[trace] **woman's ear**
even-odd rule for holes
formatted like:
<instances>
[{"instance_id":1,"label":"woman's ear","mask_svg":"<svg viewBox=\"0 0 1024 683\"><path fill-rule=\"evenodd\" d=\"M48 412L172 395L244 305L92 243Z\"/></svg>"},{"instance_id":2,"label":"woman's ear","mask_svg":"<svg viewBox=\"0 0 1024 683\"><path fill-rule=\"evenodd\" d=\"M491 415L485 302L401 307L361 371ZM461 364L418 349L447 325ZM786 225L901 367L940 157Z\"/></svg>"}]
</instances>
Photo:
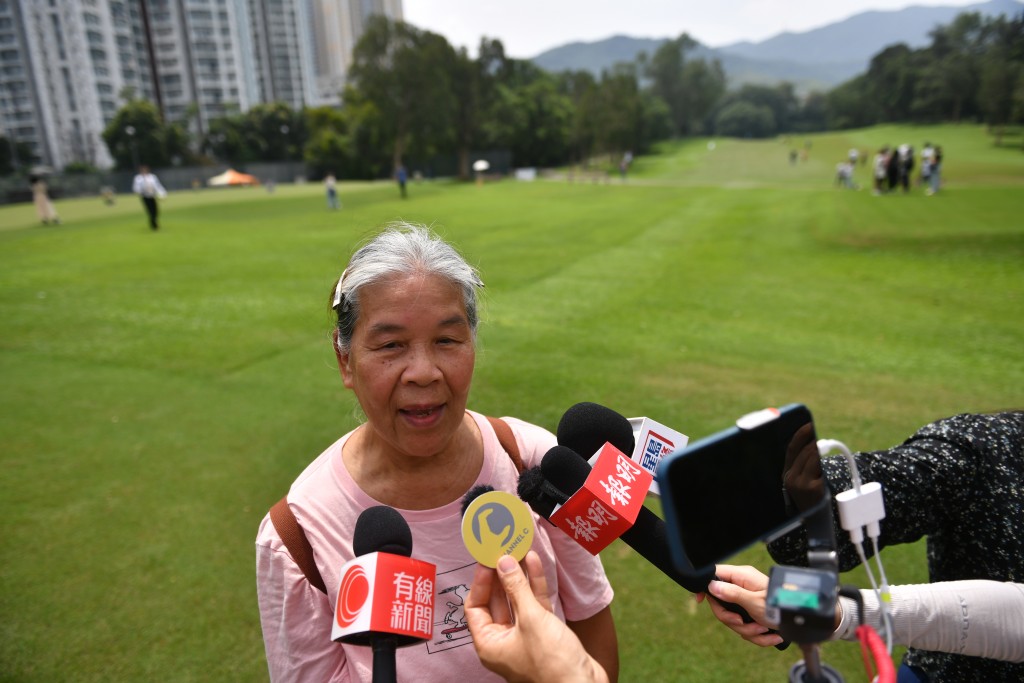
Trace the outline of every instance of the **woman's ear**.
<instances>
[{"instance_id":1,"label":"woman's ear","mask_svg":"<svg viewBox=\"0 0 1024 683\"><path fill-rule=\"evenodd\" d=\"M350 352L344 352L339 348L338 339L338 330L334 329L332 336L332 343L344 385L348 388L352 389L352 373L349 366L350 356Z\"/></svg>"}]
</instances>

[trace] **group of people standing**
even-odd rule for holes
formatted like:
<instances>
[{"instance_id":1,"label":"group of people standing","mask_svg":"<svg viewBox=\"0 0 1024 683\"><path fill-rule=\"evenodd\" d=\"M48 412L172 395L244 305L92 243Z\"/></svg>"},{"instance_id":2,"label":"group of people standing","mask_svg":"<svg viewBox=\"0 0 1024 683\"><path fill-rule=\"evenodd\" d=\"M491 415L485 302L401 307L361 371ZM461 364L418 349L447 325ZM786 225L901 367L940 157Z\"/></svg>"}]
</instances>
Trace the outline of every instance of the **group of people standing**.
<instances>
[{"instance_id":1,"label":"group of people standing","mask_svg":"<svg viewBox=\"0 0 1024 683\"><path fill-rule=\"evenodd\" d=\"M872 174L874 185L874 194L879 195L894 192L900 187L904 193L910 192L911 180L915 163L915 149L910 145L905 143L894 148L886 145L879 149L873 158ZM920 154L920 171L919 184L925 187L926 195L932 195L939 191L941 181L942 148L926 142Z\"/></svg>"}]
</instances>

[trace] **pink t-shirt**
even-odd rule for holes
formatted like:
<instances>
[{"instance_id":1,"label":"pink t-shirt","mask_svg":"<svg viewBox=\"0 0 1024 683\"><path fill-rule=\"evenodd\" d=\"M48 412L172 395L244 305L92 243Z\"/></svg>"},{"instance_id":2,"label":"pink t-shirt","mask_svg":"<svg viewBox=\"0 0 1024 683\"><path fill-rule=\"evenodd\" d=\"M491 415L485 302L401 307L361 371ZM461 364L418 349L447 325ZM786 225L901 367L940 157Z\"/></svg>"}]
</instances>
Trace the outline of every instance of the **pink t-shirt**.
<instances>
[{"instance_id":1,"label":"pink t-shirt","mask_svg":"<svg viewBox=\"0 0 1024 683\"><path fill-rule=\"evenodd\" d=\"M256 543L257 588L262 626L271 681L371 682L372 678L372 650L368 647L333 643L330 636L341 565L353 558L352 533L360 512L379 503L357 487L342 461L342 448L350 433L332 445L305 469L287 493L290 507L312 546L317 565L327 587L327 596L308 583L288 553L268 516L262 521ZM397 650L397 680L421 683L448 681L503 681L480 664L464 619L463 602L473 578L476 563L464 547L461 536L461 499L431 510L400 510L413 532L413 558L436 564L437 570L433 639ZM569 537L534 514L537 532L532 546L543 562L555 612L561 618L576 622L590 617L609 605L614 595L599 559L586 552ZM515 493L518 473L486 418L470 411L483 436L484 461L475 485L489 484L496 489ZM526 468L537 464L557 440L549 431L514 418L503 418L513 430Z\"/></svg>"}]
</instances>

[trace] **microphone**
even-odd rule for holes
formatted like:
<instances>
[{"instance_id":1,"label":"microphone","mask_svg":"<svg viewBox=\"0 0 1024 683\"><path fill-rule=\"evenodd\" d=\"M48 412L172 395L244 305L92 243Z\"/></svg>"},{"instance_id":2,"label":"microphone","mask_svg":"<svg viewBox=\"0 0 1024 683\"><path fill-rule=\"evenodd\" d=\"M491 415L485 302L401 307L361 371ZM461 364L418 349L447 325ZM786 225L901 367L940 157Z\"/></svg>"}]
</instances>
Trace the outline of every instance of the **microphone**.
<instances>
[{"instance_id":1,"label":"microphone","mask_svg":"<svg viewBox=\"0 0 1024 683\"><path fill-rule=\"evenodd\" d=\"M583 486L591 468L581 453L595 453L606 443L610 443L624 453L633 453L635 442L629 420L614 410L593 402L580 402L569 408L560 420L556 433L559 446L552 448L543 458L541 468L550 483L564 492L574 492ZM713 571L686 573L677 571L671 557L664 521L646 507L641 507L636 520L632 527L620 535L621 539L678 584L693 593L706 592L709 581L716 578ZM708 593L708 598L716 600L726 609L740 615L747 624L754 620L740 605L719 601ZM786 641L775 647L780 650L786 649L790 642ZM552 460L544 466L550 455Z\"/></svg>"},{"instance_id":2,"label":"microphone","mask_svg":"<svg viewBox=\"0 0 1024 683\"><path fill-rule=\"evenodd\" d=\"M715 576L713 571L685 573L677 571L672 561L667 540L665 522L648 508L642 506L633 525L618 537L666 575L691 593L707 592L708 582ZM531 499L543 505L560 497L566 500L583 486L591 471L590 464L571 449L560 445L551 448L542 459L540 469L544 482L558 493L554 497L534 494ZM534 506L530 499L523 498L539 514L548 517L542 513L548 508Z\"/></svg>"},{"instance_id":3,"label":"microphone","mask_svg":"<svg viewBox=\"0 0 1024 683\"><path fill-rule=\"evenodd\" d=\"M414 644L432 638L436 568L433 564L412 559L412 534L407 522L395 509L382 505L365 509L357 519L353 535L353 550L356 556L342 567L331 636L332 640L357 645L369 645L373 652L373 683L396 683L396 648Z\"/></svg>"},{"instance_id":4,"label":"microphone","mask_svg":"<svg viewBox=\"0 0 1024 683\"><path fill-rule=\"evenodd\" d=\"M588 459L602 448L605 443L609 443L628 456L634 452L635 442L632 426L627 418L615 411L601 405L590 402L580 402L569 408L563 415L557 427L556 433L557 443L568 448L585 459Z\"/></svg>"}]
</instances>

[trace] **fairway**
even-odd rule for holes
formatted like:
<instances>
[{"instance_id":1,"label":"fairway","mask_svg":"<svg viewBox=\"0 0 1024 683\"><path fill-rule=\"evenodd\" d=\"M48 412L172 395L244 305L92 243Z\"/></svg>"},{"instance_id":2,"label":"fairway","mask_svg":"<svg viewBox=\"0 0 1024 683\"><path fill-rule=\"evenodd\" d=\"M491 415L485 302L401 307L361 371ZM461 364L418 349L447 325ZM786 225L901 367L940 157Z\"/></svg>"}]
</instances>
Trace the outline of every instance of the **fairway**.
<instances>
[{"instance_id":1,"label":"fairway","mask_svg":"<svg viewBox=\"0 0 1024 683\"><path fill-rule=\"evenodd\" d=\"M38 226L32 204L0 208L0 441L3 445L0 510L7 523L0 573L0 681L261 681L267 678L255 593L254 540L261 518L311 459L360 421L357 404L342 385L330 344L329 293L355 245L387 220L402 219L431 225L479 267L486 285L471 408L493 416L514 415L554 430L563 411L578 401L596 401L627 415L647 415L696 439L726 427L741 414L770 405L804 402L815 416L818 434L862 451L892 446L929 421L954 414L1024 407L1024 153L994 146L979 126L891 127L766 141L701 140L667 144L658 155L638 158L627 181L413 182L404 201L394 183L338 183L342 210L330 212L319 184L175 192L161 204L161 231L150 233L138 198L121 194L113 207L96 198L58 201L62 226ZM800 651L761 650L741 641L667 578L618 541L602 555L614 588L623 681L781 681ZM937 195L880 196L833 187L834 167L850 149L927 140L944 148L946 187ZM926 581L923 543L882 552L891 584ZM823 657L851 680L865 680L855 643L829 643ZM734 559L767 570L772 562L759 546ZM808 160L791 166L788 151L808 148ZM861 166L855 181L869 187L868 166ZM868 586L859 570L844 580Z\"/></svg>"}]
</instances>

